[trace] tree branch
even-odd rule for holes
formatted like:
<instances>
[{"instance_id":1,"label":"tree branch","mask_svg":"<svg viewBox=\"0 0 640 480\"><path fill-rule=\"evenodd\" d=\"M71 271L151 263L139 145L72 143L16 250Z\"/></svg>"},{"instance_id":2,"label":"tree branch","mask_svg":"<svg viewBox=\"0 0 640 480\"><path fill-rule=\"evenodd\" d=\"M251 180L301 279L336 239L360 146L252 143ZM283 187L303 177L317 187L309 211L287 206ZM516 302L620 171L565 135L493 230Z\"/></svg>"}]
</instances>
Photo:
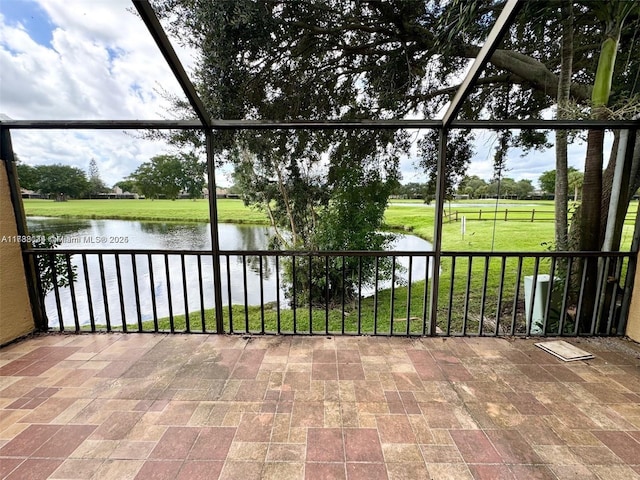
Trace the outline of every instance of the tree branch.
<instances>
[{"instance_id":1,"label":"tree branch","mask_svg":"<svg viewBox=\"0 0 640 480\"><path fill-rule=\"evenodd\" d=\"M508 71L523 79L522 83L526 83L552 97L557 98L558 90L558 76L552 72L542 63L526 55L520 53L502 49L497 49L489 61L495 66ZM590 101L591 96L591 86L574 83L571 84L571 96L580 102ZM476 46L464 46L461 53L468 58L474 58L481 49Z\"/></svg>"}]
</instances>

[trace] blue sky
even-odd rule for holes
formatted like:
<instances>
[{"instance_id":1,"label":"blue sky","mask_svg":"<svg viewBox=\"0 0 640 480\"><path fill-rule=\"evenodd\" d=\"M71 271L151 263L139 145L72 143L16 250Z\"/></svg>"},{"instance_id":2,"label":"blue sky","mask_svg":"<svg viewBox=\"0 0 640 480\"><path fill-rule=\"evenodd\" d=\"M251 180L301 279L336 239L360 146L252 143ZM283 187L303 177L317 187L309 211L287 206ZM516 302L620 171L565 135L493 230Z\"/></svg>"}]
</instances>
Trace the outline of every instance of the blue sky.
<instances>
[{"instance_id":1,"label":"blue sky","mask_svg":"<svg viewBox=\"0 0 640 480\"><path fill-rule=\"evenodd\" d=\"M22 25L29 33L32 39L39 44L45 46L50 46L52 38L52 34L54 26L46 12L40 6L37 2L30 0L3 0L0 5L0 10L5 18L5 22L10 25Z\"/></svg>"},{"instance_id":2,"label":"blue sky","mask_svg":"<svg viewBox=\"0 0 640 480\"><path fill-rule=\"evenodd\" d=\"M181 90L157 49L141 20L131 13L130 0L0 0L0 113L15 119L157 119L166 117L170 106L158 91L182 96ZM90 160L95 158L104 180L110 185L120 180L154 155L173 151L169 145L140 139L134 134L115 131L52 132L40 131L13 131L14 148L22 160L30 164L66 163L87 170ZM535 152L522 159L517 149L509 153L506 176L532 179L537 186L537 179L544 170L554 169L554 151ZM494 136L484 133L477 136L476 152L468 172L488 179L492 176ZM416 165L416 159L404 158L401 165L405 182L426 180ZM584 156L584 147L577 144L570 149L570 164L581 170ZM194 63L194 54L174 44L188 71ZM229 178L224 171L217 176L221 184L228 183Z\"/></svg>"}]
</instances>

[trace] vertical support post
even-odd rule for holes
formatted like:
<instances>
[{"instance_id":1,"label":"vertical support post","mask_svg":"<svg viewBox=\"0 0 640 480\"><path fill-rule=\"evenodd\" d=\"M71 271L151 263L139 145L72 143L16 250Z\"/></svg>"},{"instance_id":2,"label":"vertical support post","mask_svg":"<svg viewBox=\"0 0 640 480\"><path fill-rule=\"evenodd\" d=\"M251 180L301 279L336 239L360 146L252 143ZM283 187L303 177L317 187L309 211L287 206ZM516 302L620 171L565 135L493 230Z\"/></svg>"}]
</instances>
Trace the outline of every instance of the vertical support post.
<instances>
[{"instance_id":1,"label":"vertical support post","mask_svg":"<svg viewBox=\"0 0 640 480\"><path fill-rule=\"evenodd\" d=\"M26 222L26 218L22 202L16 167L15 166L15 156L13 151L11 137L9 129L0 127L0 158L6 171L9 185L11 202L13 207L18 236L27 236L28 232ZM23 254L23 260L29 298L34 322L36 329L41 330L47 330L48 326L46 316L42 308L42 304L38 287L37 277L38 273L36 267L34 256ZM25 242L19 242L23 251L32 245Z\"/></svg>"},{"instance_id":2,"label":"vertical support post","mask_svg":"<svg viewBox=\"0 0 640 480\"><path fill-rule=\"evenodd\" d=\"M205 130L206 142L206 149L209 201L210 226L213 262L214 300L216 327L216 333L221 334L225 334L224 329L222 299L222 281L220 265L220 248L218 230L217 200L216 195L215 168L213 148L213 137L212 130L208 128Z\"/></svg>"},{"instance_id":3,"label":"vertical support post","mask_svg":"<svg viewBox=\"0 0 640 480\"><path fill-rule=\"evenodd\" d=\"M617 161L615 167L604 239L601 251L618 251L620 246L620 238L629 202L626 191L628 191L637 129L625 129L620 131L617 155ZM618 281L611 283L605 282L597 302L599 324L598 333L610 334L610 326L608 330L603 313L610 309L617 300L618 290ZM603 273L603 278L613 277L618 278L614 270ZM601 258L598 264L599 273L606 266ZM634 277L627 277L632 283ZM629 268L627 272L635 269Z\"/></svg>"},{"instance_id":4,"label":"vertical support post","mask_svg":"<svg viewBox=\"0 0 640 480\"><path fill-rule=\"evenodd\" d=\"M636 214L635 224L631 247L630 251L631 255L629 259L625 281L625 287L620 312L620 317L618 326L616 330L616 335L625 335L630 311L632 294L634 293L635 287L634 283L636 274L638 258L638 253L640 250L640 208L638 208Z\"/></svg>"},{"instance_id":5,"label":"vertical support post","mask_svg":"<svg viewBox=\"0 0 640 480\"><path fill-rule=\"evenodd\" d=\"M434 254L433 261L433 276L431 284L430 319L429 335L436 336L438 296L439 287L442 246L442 239L443 223L442 219L444 210L446 183L445 171L448 128L441 128L439 132L439 144L437 170L437 175L436 198L434 224L433 247Z\"/></svg>"}]
</instances>

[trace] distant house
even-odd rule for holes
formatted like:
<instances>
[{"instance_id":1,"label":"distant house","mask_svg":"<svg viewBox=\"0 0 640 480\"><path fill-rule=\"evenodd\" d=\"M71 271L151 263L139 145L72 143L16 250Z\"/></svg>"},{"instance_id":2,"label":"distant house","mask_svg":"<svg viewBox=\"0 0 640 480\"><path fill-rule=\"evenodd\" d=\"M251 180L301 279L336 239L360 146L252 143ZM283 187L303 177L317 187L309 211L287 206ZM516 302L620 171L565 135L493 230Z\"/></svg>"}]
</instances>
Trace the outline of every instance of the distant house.
<instances>
[{"instance_id":1,"label":"distant house","mask_svg":"<svg viewBox=\"0 0 640 480\"><path fill-rule=\"evenodd\" d=\"M92 198L103 199L135 199L144 198L135 193L132 193L124 191L118 186L114 186L110 192L105 193L101 193Z\"/></svg>"},{"instance_id":2,"label":"distant house","mask_svg":"<svg viewBox=\"0 0 640 480\"><path fill-rule=\"evenodd\" d=\"M21 196L23 199L38 198L36 199L44 198L48 198L48 196L45 196L37 192L30 190L22 188L21 189Z\"/></svg>"}]
</instances>

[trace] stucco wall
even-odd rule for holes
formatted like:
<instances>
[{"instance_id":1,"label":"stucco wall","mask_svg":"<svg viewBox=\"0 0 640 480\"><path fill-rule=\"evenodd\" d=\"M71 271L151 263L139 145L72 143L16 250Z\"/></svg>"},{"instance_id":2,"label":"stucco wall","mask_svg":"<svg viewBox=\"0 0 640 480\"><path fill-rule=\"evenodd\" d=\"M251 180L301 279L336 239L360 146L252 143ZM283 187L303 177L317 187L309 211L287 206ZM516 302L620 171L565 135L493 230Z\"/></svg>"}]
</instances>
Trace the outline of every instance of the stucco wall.
<instances>
[{"instance_id":1,"label":"stucco wall","mask_svg":"<svg viewBox=\"0 0 640 480\"><path fill-rule=\"evenodd\" d=\"M640 268L637 268L635 275L634 288L631 300L626 335L635 341L640 343Z\"/></svg>"},{"instance_id":2,"label":"stucco wall","mask_svg":"<svg viewBox=\"0 0 640 480\"><path fill-rule=\"evenodd\" d=\"M7 174L4 165L0 162L0 345L4 344L34 330L34 323L30 305L21 252L21 245L10 238L17 236L17 229L9 191Z\"/></svg>"}]
</instances>

